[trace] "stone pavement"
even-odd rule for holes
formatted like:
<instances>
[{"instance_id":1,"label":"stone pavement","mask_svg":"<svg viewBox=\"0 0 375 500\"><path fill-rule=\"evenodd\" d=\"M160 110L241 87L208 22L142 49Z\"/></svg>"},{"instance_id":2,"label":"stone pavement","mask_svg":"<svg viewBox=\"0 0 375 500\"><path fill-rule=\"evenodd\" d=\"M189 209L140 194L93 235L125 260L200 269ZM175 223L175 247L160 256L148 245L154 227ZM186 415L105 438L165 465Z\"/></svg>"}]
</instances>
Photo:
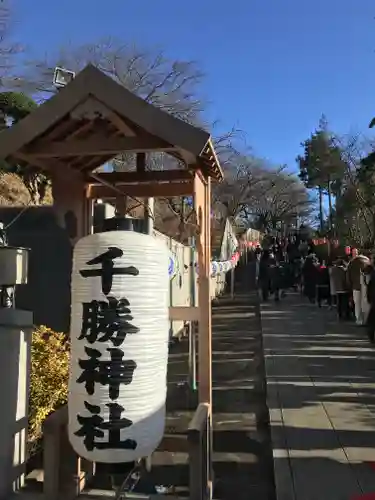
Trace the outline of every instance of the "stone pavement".
<instances>
[{"instance_id":1,"label":"stone pavement","mask_svg":"<svg viewBox=\"0 0 375 500\"><path fill-rule=\"evenodd\" d=\"M375 499L375 348L368 343L364 330L351 324L338 322L334 311L308 304L298 294L292 294L275 306L273 302L261 306L263 337L266 361L267 387L267 398L270 414L276 488L278 500L366 500Z\"/></svg>"},{"instance_id":2,"label":"stone pavement","mask_svg":"<svg viewBox=\"0 0 375 500\"><path fill-rule=\"evenodd\" d=\"M236 291L234 301L227 294L213 303L213 401L214 451L213 455L214 477L214 500L274 500L274 493L272 458L269 429L264 417L266 406L264 364L260 320L257 310L258 299L255 293L249 291L250 284L249 277L241 273L236 282ZM168 425L182 426L184 432L193 413L181 384L186 379L187 367L187 341L185 340L170 350L169 377ZM187 494L188 475L187 454L177 453L156 452L153 459L153 468L151 474L156 484L174 484L171 492L182 497ZM241 277L246 280L241 283ZM192 406L196 409L196 402Z\"/></svg>"},{"instance_id":3,"label":"stone pavement","mask_svg":"<svg viewBox=\"0 0 375 500\"><path fill-rule=\"evenodd\" d=\"M224 297L214 309L213 320L213 393L214 453L213 457L215 478L214 498L229 500L274 500L274 491L272 456L269 429L264 420L265 416L266 403L263 351L260 329L260 318L256 311L257 297L250 293L237 293L234 300Z\"/></svg>"}]
</instances>

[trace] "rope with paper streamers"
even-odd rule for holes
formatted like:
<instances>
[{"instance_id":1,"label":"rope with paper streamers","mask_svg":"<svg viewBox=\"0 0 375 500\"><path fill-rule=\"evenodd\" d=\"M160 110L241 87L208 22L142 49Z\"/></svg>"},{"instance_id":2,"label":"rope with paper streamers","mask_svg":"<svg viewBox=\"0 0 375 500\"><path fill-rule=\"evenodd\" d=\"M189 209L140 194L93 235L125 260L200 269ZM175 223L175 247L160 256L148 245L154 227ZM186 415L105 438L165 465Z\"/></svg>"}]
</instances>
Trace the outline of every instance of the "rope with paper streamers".
<instances>
[{"instance_id":1,"label":"rope with paper streamers","mask_svg":"<svg viewBox=\"0 0 375 500\"><path fill-rule=\"evenodd\" d=\"M168 270L170 280L171 280L177 276L179 270L179 266L178 259L176 254L171 252L169 257L169 261Z\"/></svg>"},{"instance_id":2,"label":"rope with paper streamers","mask_svg":"<svg viewBox=\"0 0 375 500\"><path fill-rule=\"evenodd\" d=\"M236 267L240 258L240 252L235 252L229 260L225 261L211 261L211 276L213 277L219 274L228 272L231 269ZM178 257L174 254L170 252L168 268L168 273L171 281L178 273L179 269ZM198 265L196 262L195 267L198 274L199 272Z\"/></svg>"}]
</instances>

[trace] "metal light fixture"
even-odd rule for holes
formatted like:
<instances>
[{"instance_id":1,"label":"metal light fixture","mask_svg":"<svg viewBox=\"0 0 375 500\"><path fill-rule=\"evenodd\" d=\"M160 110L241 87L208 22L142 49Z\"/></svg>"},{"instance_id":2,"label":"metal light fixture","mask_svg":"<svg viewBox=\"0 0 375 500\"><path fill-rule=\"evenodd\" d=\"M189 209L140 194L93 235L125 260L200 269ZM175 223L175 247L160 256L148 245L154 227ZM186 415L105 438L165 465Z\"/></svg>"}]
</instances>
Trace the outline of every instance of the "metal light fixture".
<instances>
[{"instance_id":1,"label":"metal light fixture","mask_svg":"<svg viewBox=\"0 0 375 500\"><path fill-rule=\"evenodd\" d=\"M53 81L54 86L58 88L61 88L65 86L73 80L75 76L75 72L64 68L58 67L56 67L54 72Z\"/></svg>"}]
</instances>

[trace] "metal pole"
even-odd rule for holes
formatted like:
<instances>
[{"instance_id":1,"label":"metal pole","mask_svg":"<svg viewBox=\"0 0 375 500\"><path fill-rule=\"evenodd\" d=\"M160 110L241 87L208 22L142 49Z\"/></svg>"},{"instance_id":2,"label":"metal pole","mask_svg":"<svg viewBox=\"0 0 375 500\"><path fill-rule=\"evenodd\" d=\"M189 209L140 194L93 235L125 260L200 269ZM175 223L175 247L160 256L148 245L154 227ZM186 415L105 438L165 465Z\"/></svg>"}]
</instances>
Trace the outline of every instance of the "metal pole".
<instances>
[{"instance_id":1,"label":"metal pole","mask_svg":"<svg viewBox=\"0 0 375 500\"><path fill-rule=\"evenodd\" d=\"M146 230L146 234L152 235L153 234L154 226L154 218L153 220L154 212L154 198L146 198L145 214Z\"/></svg>"},{"instance_id":2,"label":"metal pole","mask_svg":"<svg viewBox=\"0 0 375 500\"><path fill-rule=\"evenodd\" d=\"M197 382L196 378L197 372L196 351L197 333L196 323L190 322L188 326L189 345L188 364L188 382L190 387L193 391L197 391ZM189 238L190 254L191 270L190 277L190 285L191 305L195 307L197 302L196 291L196 278L195 255L195 240L194 236Z\"/></svg>"},{"instance_id":3,"label":"metal pole","mask_svg":"<svg viewBox=\"0 0 375 500\"><path fill-rule=\"evenodd\" d=\"M188 383L189 381L189 387L194 391L198 390L197 389L196 372L197 374L196 365L196 322L189 322L188 326L189 350L189 357L188 361L189 365L189 372L188 374L189 378Z\"/></svg>"},{"instance_id":4,"label":"metal pole","mask_svg":"<svg viewBox=\"0 0 375 500\"><path fill-rule=\"evenodd\" d=\"M234 297L234 291L235 275L234 271L235 271L234 267L232 267L231 272L231 283L230 281L231 296L232 300Z\"/></svg>"}]
</instances>

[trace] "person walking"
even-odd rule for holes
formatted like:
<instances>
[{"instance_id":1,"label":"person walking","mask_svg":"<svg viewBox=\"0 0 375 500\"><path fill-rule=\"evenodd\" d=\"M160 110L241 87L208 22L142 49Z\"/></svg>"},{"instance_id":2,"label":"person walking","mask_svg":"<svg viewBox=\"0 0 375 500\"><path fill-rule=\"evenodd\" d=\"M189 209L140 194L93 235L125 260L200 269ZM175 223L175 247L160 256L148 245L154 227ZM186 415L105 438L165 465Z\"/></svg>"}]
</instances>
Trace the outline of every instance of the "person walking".
<instances>
[{"instance_id":1,"label":"person walking","mask_svg":"<svg viewBox=\"0 0 375 500\"><path fill-rule=\"evenodd\" d=\"M337 301L337 308L338 318L341 320L349 320L351 315L350 312L350 294L348 281L347 274L347 265L343 259L338 259L333 265L331 269L331 276L334 289L335 289Z\"/></svg>"},{"instance_id":2,"label":"person walking","mask_svg":"<svg viewBox=\"0 0 375 500\"><path fill-rule=\"evenodd\" d=\"M322 261L322 264L317 267L317 299L318 307L321 308L323 301L326 301L329 306L331 305L330 284L329 274L328 269L324 261Z\"/></svg>"},{"instance_id":3,"label":"person walking","mask_svg":"<svg viewBox=\"0 0 375 500\"><path fill-rule=\"evenodd\" d=\"M315 303L316 297L317 273L318 273L317 268L317 262L316 258L314 254L309 254L306 258L302 270L304 291L304 295L308 298L311 303Z\"/></svg>"},{"instance_id":4,"label":"person walking","mask_svg":"<svg viewBox=\"0 0 375 500\"><path fill-rule=\"evenodd\" d=\"M367 299L370 306L369 313L367 319L367 325L366 323L368 337L371 343L374 343L375 333L375 267L373 262L372 268L371 272L367 267L368 274L367 272L367 283L368 281L367 290Z\"/></svg>"},{"instance_id":5,"label":"person walking","mask_svg":"<svg viewBox=\"0 0 375 500\"><path fill-rule=\"evenodd\" d=\"M368 287L371 277L373 271L373 267L371 264L367 264L361 272L360 280L361 286L361 307L364 325L367 325L367 322L370 310L371 305L368 299Z\"/></svg>"},{"instance_id":6,"label":"person walking","mask_svg":"<svg viewBox=\"0 0 375 500\"><path fill-rule=\"evenodd\" d=\"M270 257L270 253L268 250L264 250L259 262L259 270L258 279L259 287L261 291L262 295L262 299L264 302L268 301L271 286L270 269L271 260Z\"/></svg>"},{"instance_id":7,"label":"person walking","mask_svg":"<svg viewBox=\"0 0 375 500\"><path fill-rule=\"evenodd\" d=\"M370 260L365 255L359 254L358 249L353 249L352 254L352 258L349 263L347 272L348 276L349 285L353 295L354 307L356 323L359 327L365 325L364 316L364 311L362 310L363 302L363 298L362 296L363 292L361 284L361 273L366 266L370 264Z\"/></svg>"},{"instance_id":8,"label":"person walking","mask_svg":"<svg viewBox=\"0 0 375 500\"><path fill-rule=\"evenodd\" d=\"M280 302L280 293L283 287L283 275L281 266L279 262L276 257L270 258L270 274L271 292L273 293L275 302Z\"/></svg>"},{"instance_id":9,"label":"person walking","mask_svg":"<svg viewBox=\"0 0 375 500\"><path fill-rule=\"evenodd\" d=\"M331 303L333 306L337 306L337 292L335 286L335 282L332 275L334 266L334 262L331 260L328 266L329 280L331 299Z\"/></svg>"}]
</instances>

